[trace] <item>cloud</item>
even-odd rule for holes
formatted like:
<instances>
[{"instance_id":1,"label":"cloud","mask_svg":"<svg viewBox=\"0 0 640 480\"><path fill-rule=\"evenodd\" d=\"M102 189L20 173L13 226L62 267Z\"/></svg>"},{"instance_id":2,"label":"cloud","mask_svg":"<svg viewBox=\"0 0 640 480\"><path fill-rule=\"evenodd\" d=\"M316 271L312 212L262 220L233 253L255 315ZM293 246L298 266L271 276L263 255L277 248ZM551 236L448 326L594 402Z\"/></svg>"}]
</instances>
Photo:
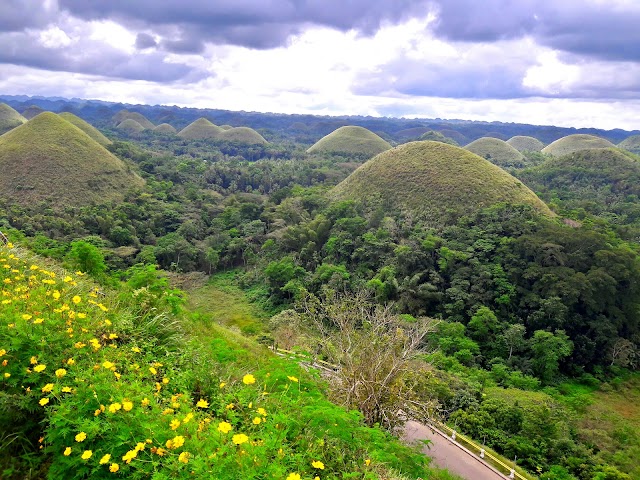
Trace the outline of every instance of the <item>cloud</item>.
<instances>
[{"instance_id":1,"label":"cloud","mask_svg":"<svg viewBox=\"0 0 640 480\"><path fill-rule=\"evenodd\" d=\"M267 49L285 45L288 39L310 25L331 27L342 31L355 30L367 35L372 35L386 22L397 23L412 17L426 15L427 0L398 0L391 2L384 0L302 0L298 1L284 0L167 0L160 2L153 0L138 0L134 2L113 0L59 0L60 7L74 16L87 20L112 20L126 24L131 28L142 27L153 29L159 35L170 27L172 37L163 37L162 48L180 53L184 52L201 53L203 42L237 45L259 49Z\"/></svg>"},{"instance_id":2,"label":"cloud","mask_svg":"<svg viewBox=\"0 0 640 480\"><path fill-rule=\"evenodd\" d=\"M135 46L138 49L145 49L154 47L158 44L153 36L146 33L138 33L136 37Z\"/></svg>"},{"instance_id":3,"label":"cloud","mask_svg":"<svg viewBox=\"0 0 640 480\"><path fill-rule=\"evenodd\" d=\"M27 66L47 70L72 72L135 80L145 80L157 82L195 81L201 78L204 73L182 63L171 63L165 60L165 54L158 52L131 54L98 41L93 41L85 37L79 42L70 41L66 36L62 37L58 34L56 42L52 42L46 35L44 39L31 33L14 32L0 34L0 63Z\"/></svg>"},{"instance_id":4,"label":"cloud","mask_svg":"<svg viewBox=\"0 0 640 480\"><path fill-rule=\"evenodd\" d=\"M481 2L474 0L433 0L430 6L437 18L433 30L438 37L452 41L475 42L490 42L527 37L533 38L538 44L555 49L608 61L640 61L640 28L640 2L620 0L569 0L543 2L536 0L485 0Z\"/></svg>"},{"instance_id":5,"label":"cloud","mask_svg":"<svg viewBox=\"0 0 640 480\"><path fill-rule=\"evenodd\" d=\"M0 32L9 32L20 31L26 28L39 28L44 27L53 21L57 12L54 2L45 2L41 0L3 0L0 3Z\"/></svg>"}]
</instances>

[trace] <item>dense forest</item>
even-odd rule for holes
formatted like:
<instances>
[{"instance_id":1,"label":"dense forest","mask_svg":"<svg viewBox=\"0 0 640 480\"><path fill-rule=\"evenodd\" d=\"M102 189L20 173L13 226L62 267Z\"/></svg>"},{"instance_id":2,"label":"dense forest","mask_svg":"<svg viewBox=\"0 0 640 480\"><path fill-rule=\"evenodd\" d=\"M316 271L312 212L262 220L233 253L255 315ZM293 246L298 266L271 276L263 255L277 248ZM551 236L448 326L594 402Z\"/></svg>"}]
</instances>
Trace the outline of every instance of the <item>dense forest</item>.
<instances>
[{"instance_id":1,"label":"dense forest","mask_svg":"<svg viewBox=\"0 0 640 480\"><path fill-rule=\"evenodd\" d=\"M203 115L220 124L254 127L269 143L251 144L220 138L191 139L151 130L130 133L116 127L111 117L123 106L78 101L10 98L13 108L34 104L55 111L70 111L96 125L110 142L105 148L145 182L133 185L117 199L60 204L48 199L20 203L12 196L0 196L0 228L14 244L88 274L102 289L145 289L146 299L132 307L177 312L190 289L179 282L205 274L213 281L225 275L265 314L265 321L240 327L240 333L260 343L305 352L335 364L345 361L336 351L337 313L357 306L368 314L353 328L363 334L384 316L388 343L393 345L393 328L411 333L428 320L429 328L421 333L418 360L404 367L391 389L402 387L402 395L428 406L426 415L450 424L544 479L632 479L640 475L640 430L616 418L601 428L594 427L595 409L607 396L626 395L637 400L640 335L640 264L638 156L616 147L584 150L560 156L524 150L521 161L500 167L472 154L479 170L474 173L455 163L469 153L457 147L493 131L505 137L527 134L547 144L576 130L507 124L286 116L155 107L134 108L155 123L169 122L179 130ZM373 172L370 152L307 151L312 144L341 125L363 125L395 147L375 159L416 148L455 155L450 180L414 190L401 161ZM366 423L392 429L397 426L392 416L368 415L367 405L346 401L337 388L333 400L363 412ZM461 177L486 174L506 183L460 187ZM494 198L492 192L509 188L524 201ZM397 394L381 398L379 403L406 408ZM367 173L387 182L378 184L366 176L360 191L353 178ZM618 143L631 133L611 130L605 137ZM347 453L344 461L351 466L357 453ZM473 187L486 201L472 198Z\"/></svg>"}]
</instances>

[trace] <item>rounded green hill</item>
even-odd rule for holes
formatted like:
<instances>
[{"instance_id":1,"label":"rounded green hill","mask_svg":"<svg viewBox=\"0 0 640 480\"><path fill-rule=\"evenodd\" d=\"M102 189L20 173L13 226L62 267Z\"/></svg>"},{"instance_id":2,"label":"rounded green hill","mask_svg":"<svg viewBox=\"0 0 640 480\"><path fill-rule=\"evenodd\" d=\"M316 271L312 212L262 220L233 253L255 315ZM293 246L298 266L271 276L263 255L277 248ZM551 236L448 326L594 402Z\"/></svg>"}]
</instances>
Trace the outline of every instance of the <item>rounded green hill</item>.
<instances>
[{"instance_id":1,"label":"rounded green hill","mask_svg":"<svg viewBox=\"0 0 640 480\"><path fill-rule=\"evenodd\" d=\"M167 123L162 123L154 128L153 131L157 133L168 134L173 134L173 135L177 134L177 130L171 125Z\"/></svg>"},{"instance_id":2,"label":"rounded green hill","mask_svg":"<svg viewBox=\"0 0 640 480\"><path fill-rule=\"evenodd\" d=\"M141 124L136 121L132 119L127 119L117 125L117 129L126 133L130 135L134 134L138 134L144 131L146 129Z\"/></svg>"},{"instance_id":3,"label":"rounded green hill","mask_svg":"<svg viewBox=\"0 0 640 480\"><path fill-rule=\"evenodd\" d=\"M640 154L640 135L633 135L620 142L618 145L619 148L622 148L633 153Z\"/></svg>"},{"instance_id":4,"label":"rounded green hill","mask_svg":"<svg viewBox=\"0 0 640 480\"><path fill-rule=\"evenodd\" d=\"M140 124L145 129L152 129L156 126L151 122L143 115L137 112L131 112L127 110L120 110L113 118L114 124L118 125L128 119L133 120Z\"/></svg>"},{"instance_id":5,"label":"rounded green hill","mask_svg":"<svg viewBox=\"0 0 640 480\"><path fill-rule=\"evenodd\" d=\"M322 153L352 155L359 155L372 157L391 148L390 144L376 134L365 128L357 126L343 126L322 138L306 151L309 153Z\"/></svg>"},{"instance_id":6,"label":"rounded green hill","mask_svg":"<svg viewBox=\"0 0 640 480\"><path fill-rule=\"evenodd\" d=\"M224 130L214 124L205 118L199 118L180 131L177 136L186 139L194 140L211 139L217 139Z\"/></svg>"},{"instance_id":7,"label":"rounded green hill","mask_svg":"<svg viewBox=\"0 0 640 480\"><path fill-rule=\"evenodd\" d=\"M531 152L539 152L543 149L545 145L539 140L533 137L529 136L514 136L505 142L520 152L528 151Z\"/></svg>"},{"instance_id":8,"label":"rounded green hill","mask_svg":"<svg viewBox=\"0 0 640 480\"><path fill-rule=\"evenodd\" d=\"M258 132L251 128L247 127L235 127L224 131L219 135L219 139L227 141L249 144L266 144L268 143Z\"/></svg>"},{"instance_id":9,"label":"rounded green hill","mask_svg":"<svg viewBox=\"0 0 640 480\"><path fill-rule=\"evenodd\" d=\"M111 144L112 142L100 132L100 131L84 120L69 112L63 112L57 115L71 123L82 130L93 139L97 142L105 146Z\"/></svg>"},{"instance_id":10,"label":"rounded green hill","mask_svg":"<svg viewBox=\"0 0 640 480\"><path fill-rule=\"evenodd\" d=\"M441 129L437 130L446 137L450 138L457 142L458 145L465 145L469 143L469 139L464 135L456 130L448 129Z\"/></svg>"},{"instance_id":11,"label":"rounded green hill","mask_svg":"<svg viewBox=\"0 0 640 480\"><path fill-rule=\"evenodd\" d=\"M569 154L577 151L598 148L606 148L615 147L612 143L605 139L591 135L585 134L575 134L560 138L542 149L542 153L548 154L557 157Z\"/></svg>"},{"instance_id":12,"label":"rounded green hill","mask_svg":"<svg viewBox=\"0 0 640 480\"><path fill-rule=\"evenodd\" d=\"M28 120L32 118L45 111L45 110L40 107L35 105L31 105L26 109L22 112L22 116L26 119Z\"/></svg>"},{"instance_id":13,"label":"rounded green hill","mask_svg":"<svg viewBox=\"0 0 640 480\"><path fill-rule=\"evenodd\" d=\"M15 110L9 106L3 103L0 103L0 135L1 135L8 131L25 123L27 120Z\"/></svg>"},{"instance_id":14,"label":"rounded green hill","mask_svg":"<svg viewBox=\"0 0 640 480\"><path fill-rule=\"evenodd\" d=\"M235 128L230 125L222 125L219 127L223 130L229 130L233 128Z\"/></svg>"},{"instance_id":15,"label":"rounded green hill","mask_svg":"<svg viewBox=\"0 0 640 480\"><path fill-rule=\"evenodd\" d=\"M459 146L457 142L451 138L447 137L440 132L431 130L425 133L420 137L419 141L427 141L427 140L440 142L445 143L456 146Z\"/></svg>"},{"instance_id":16,"label":"rounded green hill","mask_svg":"<svg viewBox=\"0 0 640 480\"><path fill-rule=\"evenodd\" d=\"M45 112L0 137L0 168L3 173L0 177L0 196L10 204L29 205L43 201L49 203L52 207L79 206L122 200L129 189L143 185L143 180L129 169L127 165L77 127L54 113Z\"/></svg>"},{"instance_id":17,"label":"rounded green hill","mask_svg":"<svg viewBox=\"0 0 640 480\"><path fill-rule=\"evenodd\" d=\"M525 157L517 150L506 142L502 140L492 137L483 137L472 142L463 148L501 167L513 167L520 168L524 166Z\"/></svg>"},{"instance_id":18,"label":"rounded green hill","mask_svg":"<svg viewBox=\"0 0 640 480\"><path fill-rule=\"evenodd\" d=\"M527 187L505 171L476 155L461 148L438 142L425 141L407 143L378 155L361 166L332 190L332 197L337 200L356 200L373 209L383 205L387 210L409 212L435 226L454 222L459 216L471 213L500 202L530 205L544 215L553 215L548 207Z\"/></svg>"}]
</instances>

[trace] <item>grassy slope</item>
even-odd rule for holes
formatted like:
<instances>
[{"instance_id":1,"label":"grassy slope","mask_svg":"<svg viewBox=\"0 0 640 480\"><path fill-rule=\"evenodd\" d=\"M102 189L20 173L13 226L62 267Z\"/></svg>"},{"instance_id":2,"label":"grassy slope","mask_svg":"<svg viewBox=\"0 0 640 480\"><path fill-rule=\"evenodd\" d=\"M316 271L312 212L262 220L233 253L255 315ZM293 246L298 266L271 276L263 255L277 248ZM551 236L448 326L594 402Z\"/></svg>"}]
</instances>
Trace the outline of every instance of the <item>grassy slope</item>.
<instances>
[{"instance_id":1,"label":"grassy slope","mask_svg":"<svg viewBox=\"0 0 640 480\"><path fill-rule=\"evenodd\" d=\"M539 152L543 149L545 145L539 140L533 137L527 136L515 136L505 142L520 152L524 151Z\"/></svg>"},{"instance_id":2,"label":"grassy slope","mask_svg":"<svg viewBox=\"0 0 640 480\"><path fill-rule=\"evenodd\" d=\"M0 135L16 127L21 125L27 121L25 118L12 108L4 103L0 103Z\"/></svg>"},{"instance_id":3,"label":"grassy slope","mask_svg":"<svg viewBox=\"0 0 640 480\"><path fill-rule=\"evenodd\" d=\"M176 134L177 130L172 126L171 125L166 123L162 123L154 128L154 132L168 134Z\"/></svg>"},{"instance_id":4,"label":"grassy slope","mask_svg":"<svg viewBox=\"0 0 640 480\"><path fill-rule=\"evenodd\" d=\"M214 139L219 137L223 130L205 118L200 118L193 122L179 132L178 135L182 138L194 140L199 139Z\"/></svg>"},{"instance_id":5,"label":"grassy slope","mask_svg":"<svg viewBox=\"0 0 640 480\"><path fill-rule=\"evenodd\" d=\"M129 134L134 134L139 133L145 130L145 127L136 121L132 119L126 119L118 124L116 128Z\"/></svg>"},{"instance_id":6,"label":"grassy slope","mask_svg":"<svg viewBox=\"0 0 640 480\"><path fill-rule=\"evenodd\" d=\"M542 149L542 153L549 154L555 156L562 156L576 151L597 148L604 148L615 147L612 143L605 139L591 135L583 134L574 134L558 139Z\"/></svg>"},{"instance_id":7,"label":"grassy slope","mask_svg":"<svg viewBox=\"0 0 640 480\"><path fill-rule=\"evenodd\" d=\"M640 154L640 135L633 135L624 140L618 144L618 147L630 151L634 153Z\"/></svg>"},{"instance_id":8,"label":"grassy slope","mask_svg":"<svg viewBox=\"0 0 640 480\"><path fill-rule=\"evenodd\" d=\"M306 151L310 153L358 154L368 155L372 157L391 148L390 144L374 133L364 128L355 126L343 126L321 139Z\"/></svg>"},{"instance_id":9,"label":"grassy slope","mask_svg":"<svg viewBox=\"0 0 640 480\"><path fill-rule=\"evenodd\" d=\"M496 138L484 137L471 142L463 148L487 160L496 165L503 167L519 167L523 165L524 157L520 152L510 145L502 140Z\"/></svg>"},{"instance_id":10,"label":"grassy slope","mask_svg":"<svg viewBox=\"0 0 640 480\"><path fill-rule=\"evenodd\" d=\"M100 132L100 131L84 120L71 113L67 112L59 113L59 116L82 130L93 139L100 144L105 146L111 144L112 142Z\"/></svg>"},{"instance_id":11,"label":"grassy slope","mask_svg":"<svg viewBox=\"0 0 640 480\"><path fill-rule=\"evenodd\" d=\"M116 124L119 124L128 119L134 120L144 127L144 129L152 129L156 126L143 115L137 112L131 112L126 110L122 110L115 115L114 115L113 119Z\"/></svg>"},{"instance_id":12,"label":"grassy slope","mask_svg":"<svg viewBox=\"0 0 640 480\"><path fill-rule=\"evenodd\" d=\"M0 246L0 284L11 284L11 290L3 290L3 315L0 319L0 355L7 361L0 366L3 381L0 387L0 426L11 441L0 444L0 463L3 479L25 478L25 468L52 479L111 478L282 478L295 473L308 480L318 474L323 478L385 478L390 480L403 478L448 479L452 476L426 468L424 459L379 430L364 427L357 416L327 402L316 376L302 369L297 363L275 357L266 350L240 337L200 318L183 320L182 330L174 318L165 315L159 324L156 320L157 312L137 311L130 292L106 290L104 296L96 294L97 287L88 278L71 274L22 250ZM179 333L171 343L160 340L165 329ZM220 432L221 422L227 422L231 432ZM319 461L324 465L322 471L311 463ZM244 434L236 447L234 435ZM108 472L117 463L118 475Z\"/></svg>"},{"instance_id":13,"label":"grassy slope","mask_svg":"<svg viewBox=\"0 0 640 480\"><path fill-rule=\"evenodd\" d=\"M332 195L337 200L352 199L370 202L376 198L385 199L390 208L411 211L435 224L444 224L447 213L457 217L500 202L531 205L544 214L551 215L550 210L535 194L519 181L498 167L463 149L442 143L429 141L404 144L377 156L360 167L333 190Z\"/></svg>"},{"instance_id":14,"label":"grassy slope","mask_svg":"<svg viewBox=\"0 0 640 480\"><path fill-rule=\"evenodd\" d=\"M78 128L51 112L44 112L23 125L0 137L0 168L3 173L0 177L0 194L10 203L27 204L44 200L58 206L100 203L122 199L126 191L132 187L143 185L141 178L129 171L126 165Z\"/></svg>"},{"instance_id":15,"label":"grassy slope","mask_svg":"<svg viewBox=\"0 0 640 480\"><path fill-rule=\"evenodd\" d=\"M223 140L248 144L266 144L268 143L258 132L251 128L247 127L237 127L235 128L225 129L220 133L219 138Z\"/></svg>"},{"instance_id":16,"label":"grassy slope","mask_svg":"<svg viewBox=\"0 0 640 480\"><path fill-rule=\"evenodd\" d=\"M45 111L45 110L38 106L32 105L26 109L22 112L22 116L26 119L28 120L32 118Z\"/></svg>"}]
</instances>

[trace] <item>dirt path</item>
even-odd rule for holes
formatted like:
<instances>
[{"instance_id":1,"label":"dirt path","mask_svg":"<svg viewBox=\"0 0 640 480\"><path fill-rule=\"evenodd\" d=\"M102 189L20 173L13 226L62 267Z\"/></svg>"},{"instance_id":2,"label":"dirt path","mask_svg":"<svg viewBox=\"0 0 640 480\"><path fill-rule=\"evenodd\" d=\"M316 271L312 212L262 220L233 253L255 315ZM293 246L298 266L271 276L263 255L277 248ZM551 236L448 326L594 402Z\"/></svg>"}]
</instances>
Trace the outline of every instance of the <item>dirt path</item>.
<instances>
[{"instance_id":1,"label":"dirt path","mask_svg":"<svg viewBox=\"0 0 640 480\"><path fill-rule=\"evenodd\" d=\"M481 462L478 458L462 449L429 427L413 421L410 421L406 424L403 436L405 440L413 443L425 439L433 442L424 448L423 452L433 459L433 463L440 468L446 468L451 472L467 480L504 480L506 477L496 472Z\"/></svg>"}]
</instances>

